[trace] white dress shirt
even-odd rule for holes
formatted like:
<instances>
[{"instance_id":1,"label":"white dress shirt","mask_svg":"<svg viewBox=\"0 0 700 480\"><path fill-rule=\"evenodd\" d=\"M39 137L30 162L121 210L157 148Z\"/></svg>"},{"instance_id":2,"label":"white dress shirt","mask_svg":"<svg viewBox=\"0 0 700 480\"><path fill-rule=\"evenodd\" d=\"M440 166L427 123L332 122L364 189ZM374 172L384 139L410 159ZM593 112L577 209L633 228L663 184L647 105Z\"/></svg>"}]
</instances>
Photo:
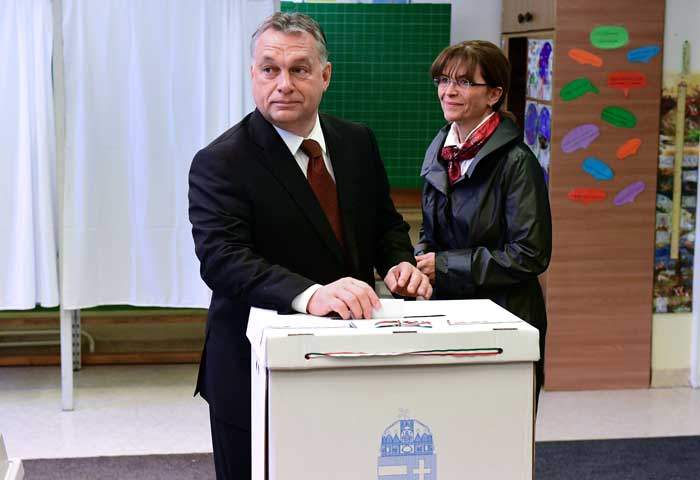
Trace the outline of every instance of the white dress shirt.
<instances>
[{"instance_id":1,"label":"white dress shirt","mask_svg":"<svg viewBox=\"0 0 700 480\"><path fill-rule=\"evenodd\" d=\"M315 140L320 146L322 152L325 165L333 181L335 181L334 173L329 157L319 119L317 114L315 125L307 137L302 137L273 125L276 130L294 157L301 170L306 178L309 160L309 156L301 149L302 140L309 139ZM291 307L296 311L303 313L307 313L307 307L311 296L323 285L315 284L304 291L293 299Z\"/></svg>"}]
</instances>

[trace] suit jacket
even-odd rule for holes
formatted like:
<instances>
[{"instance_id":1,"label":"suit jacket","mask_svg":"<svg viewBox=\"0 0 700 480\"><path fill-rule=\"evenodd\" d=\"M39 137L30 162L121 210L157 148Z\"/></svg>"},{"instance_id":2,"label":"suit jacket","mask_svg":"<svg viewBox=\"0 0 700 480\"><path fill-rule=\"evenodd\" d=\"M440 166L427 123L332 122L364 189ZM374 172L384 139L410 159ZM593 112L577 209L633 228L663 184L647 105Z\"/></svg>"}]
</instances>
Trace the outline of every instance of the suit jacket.
<instances>
[{"instance_id":1,"label":"suit jacket","mask_svg":"<svg viewBox=\"0 0 700 480\"><path fill-rule=\"evenodd\" d=\"M250 306L256 306L291 313L291 301L314 283L326 284L346 276L352 276L373 285L375 267L383 277L389 268L403 261L415 262L406 224L391 202L387 177L373 134L367 127L325 115L319 116L336 181L343 225L346 249L342 250L307 180L287 147L271 124L256 110L195 155L189 174L189 214L202 278L213 292L207 320L206 337L196 389L209 403L217 417L244 428L250 427L250 345L245 335Z\"/></svg>"}]
</instances>

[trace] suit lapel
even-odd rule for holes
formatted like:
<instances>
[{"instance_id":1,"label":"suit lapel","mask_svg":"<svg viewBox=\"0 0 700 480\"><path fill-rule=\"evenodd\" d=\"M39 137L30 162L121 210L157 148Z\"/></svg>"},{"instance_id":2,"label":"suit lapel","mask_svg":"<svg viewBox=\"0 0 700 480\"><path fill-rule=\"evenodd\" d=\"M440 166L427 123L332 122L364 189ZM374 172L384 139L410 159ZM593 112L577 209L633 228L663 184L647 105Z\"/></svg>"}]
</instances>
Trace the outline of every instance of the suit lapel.
<instances>
[{"instance_id":1,"label":"suit lapel","mask_svg":"<svg viewBox=\"0 0 700 480\"><path fill-rule=\"evenodd\" d=\"M347 148L343 148L344 142L341 134L335 129L331 123L320 116L321 124L336 183L339 205L343 227L346 248L353 271L359 273L359 258L358 258L355 214L353 188L353 163Z\"/></svg>"},{"instance_id":2,"label":"suit lapel","mask_svg":"<svg viewBox=\"0 0 700 480\"><path fill-rule=\"evenodd\" d=\"M343 257L342 250L320 205L309 185L308 181L300 169L295 159L272 125L263 118L259 111L255 110L251 118L251 136L264 153L259 159L283 187L287 190L294 201L313 226L316 231L327 246L337 257L343 265Z\"/></svg>"}]
</instances>

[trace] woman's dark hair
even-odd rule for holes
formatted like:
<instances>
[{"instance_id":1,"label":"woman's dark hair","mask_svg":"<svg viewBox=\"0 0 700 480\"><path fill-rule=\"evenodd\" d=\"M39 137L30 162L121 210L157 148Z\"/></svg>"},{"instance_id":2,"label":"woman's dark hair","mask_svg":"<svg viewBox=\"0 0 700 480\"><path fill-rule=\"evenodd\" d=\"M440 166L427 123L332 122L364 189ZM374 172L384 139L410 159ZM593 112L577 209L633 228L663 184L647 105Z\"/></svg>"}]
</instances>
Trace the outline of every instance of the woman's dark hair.
<instances>
[{"instance_id":1,"label":"woman's dark hair","mask_svg":"<svg viewBox=\"0 0 700 480\"><path fill-rule=\"evenodd\" d=\"M500 87L502 91L501 97L493 106L494 111L501 111L510 117L510 114L502 107L508 93L510 84L510 64L507 58L497 46L490 42L479 40L471 40L462 42L445 48L437 57L432 64L430 72L432 78L444 75L448 76L454 72L446 72L448 68L452 70L464 68L466 78L472 81L478 65L486 83L491 87Z\"/></svg>"}]
</instances>

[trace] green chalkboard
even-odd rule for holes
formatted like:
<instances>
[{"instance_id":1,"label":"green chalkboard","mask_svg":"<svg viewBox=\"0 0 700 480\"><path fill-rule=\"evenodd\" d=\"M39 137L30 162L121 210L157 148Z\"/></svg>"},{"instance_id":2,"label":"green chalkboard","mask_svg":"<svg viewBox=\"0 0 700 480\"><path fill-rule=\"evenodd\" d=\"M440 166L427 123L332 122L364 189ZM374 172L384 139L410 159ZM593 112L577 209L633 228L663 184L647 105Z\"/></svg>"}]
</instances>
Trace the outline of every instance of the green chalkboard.
<instances>
[{"instance_id":1,"label":"green chalkboard","mask_svg":"<svg viewBox=\"0 0 700 480\"><path fill-rule=\"evenodd\" d=\"M321 104L321 111L368 125L375 132L392 187L405 188L418 188L422 185L419 174L425 150L439 128L445 123L429 72L430 65L439 52L449 44L451 9L450 4L329 4L281 2L281 11L296 11L310 15L320 23L327 36L330 60L334 66L331 84Z\"/></svg>"}]
</instances>

